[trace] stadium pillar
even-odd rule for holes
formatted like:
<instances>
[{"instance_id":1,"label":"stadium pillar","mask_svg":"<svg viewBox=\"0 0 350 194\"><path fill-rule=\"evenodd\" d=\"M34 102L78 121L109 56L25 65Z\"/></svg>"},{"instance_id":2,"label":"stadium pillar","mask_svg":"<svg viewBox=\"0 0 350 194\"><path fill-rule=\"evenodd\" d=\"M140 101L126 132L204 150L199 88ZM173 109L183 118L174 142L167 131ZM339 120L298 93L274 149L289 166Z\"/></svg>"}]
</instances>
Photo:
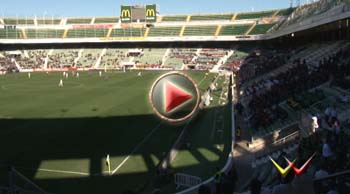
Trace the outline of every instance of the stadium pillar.
<instances>
[{"instance_id":1,"label":"stadium pillar","mask_svg":"<svg viewBox=\"0 0 350 194\"><path fill-rule=\"evenodd\" d=\"M179 36L182 37L184 33L186 27L184 26L186 25L183 25L180 32Z\"/></svg>"},{"instance_id":2,"label":"stadium pillar","mask_svg":"<svg viewBox=\"0 0 350 194\"><path fill-rule=\"evenodd\" d=\"M22 37L23 39L27 39L27 37L25 29L21 29Z\"/></svg>"},{"instance_id":3,"label":"stadium pillar","mask_svg":"<svg viewBox=\"0 0 350 194\"><path fill-rule=\"evenodd\" d=\"M69 29L65 29L64 34L63 32L62 38L66 38L67 34Z\"/></svg>"},{"instance_id":4,"label":"stadium pillar","mask_svg":"<svg viewBox=\"0 0 350 194\"><path fill-rule=\"evenodd\" d=\"M221 31L222 25L218 25L215 33L215 36L218 36L219 35Z\"/></svg>"},{"instance_id":5,"label":"stadium pillar","mask_svg":"<svg viewBox=\"0 0 350 194\"><path fill-rule=\"evenodd\" d=\"M144 34L144 38L147 38L150 30L151 29L147 27Z\"/></svg>"},{"instance_id":6,"label":"stadium pillar","mask_svg":"<svg viewBox=\"0 0 350 194\"><path fill-rule=\"evenodd\" d=\"M256 22L254 22L254 23L248 30L245 34L245 35L249 35L249 34L255 27L256 26Z\"/></svg>"},{"instance_id":7,"label":"stadium pillar","mask_svg":"<svg viewBox=\"0 0 350 194\"><path fill-rule=\"evenodd\" d=\"M189 22L191 18L191 15L188 15L186 19L186 22Z\"/></svg>"},{"instance_id":8,"label":"stadium pillar","mask_svg":"<svg viewBox=\"0 0 350 194\"><path fill-rule=\"evenodd\" d=\"M238 14L236 13L234 14L233 15L231 19L231 21L234 21L236 18Z\"/></svg>"},{"instance_id":9,"label":"stadium pillar","mask_svg":"<svg viewBox=\"0 0 350 194\"><path fill-rule=\"evenodd\" d=\"M109 28L107 33L106 38L109 38L113 29L112 27L110 28Z\"/></svg>"}]
</instances>

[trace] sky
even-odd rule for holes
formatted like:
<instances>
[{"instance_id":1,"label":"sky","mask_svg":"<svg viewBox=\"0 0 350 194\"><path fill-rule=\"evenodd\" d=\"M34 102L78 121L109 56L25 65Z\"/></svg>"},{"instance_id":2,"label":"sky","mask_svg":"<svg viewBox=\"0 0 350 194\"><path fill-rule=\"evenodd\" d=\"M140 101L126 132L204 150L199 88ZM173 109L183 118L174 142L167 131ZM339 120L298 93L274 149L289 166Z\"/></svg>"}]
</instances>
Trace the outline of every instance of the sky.
<instances>
[{"instance_id":1,"label":"sky","mask_svg":"<svg viewBox=\"0 0 350 194\"><path fill-rule=\"evenodd\" d=\"M151 4L157 4L159 7L159 11L162 15L167 14L212 13L225 13L232 12L257 11L282 8L286 8L290 6L290 0L200 0L202 1L196 0L1 0L0 9L0 16L23 17L31 17L35 16L40 17L59 17L82 16L120 16L120 5ZM301 4L305 3L308 0L300 0ZM294 6L298 0L293 0Z\"/></svg>"}]
</instances>

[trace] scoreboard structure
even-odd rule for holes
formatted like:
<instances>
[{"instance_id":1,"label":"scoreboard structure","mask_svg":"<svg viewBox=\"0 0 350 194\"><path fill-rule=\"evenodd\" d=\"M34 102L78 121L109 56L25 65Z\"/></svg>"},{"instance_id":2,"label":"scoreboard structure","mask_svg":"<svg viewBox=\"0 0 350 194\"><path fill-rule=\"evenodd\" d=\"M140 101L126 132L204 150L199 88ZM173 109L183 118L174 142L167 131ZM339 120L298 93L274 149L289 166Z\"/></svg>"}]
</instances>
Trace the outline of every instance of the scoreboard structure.
<instances>
[{"instance_id":1,"label":"scoreboard structure","mask_svg":"<svg viewBox=\"0 0 350 194\"><path fill-rule=\"evenodd\" d=\"M138 5L128 6L122 5L121 8L120 16L120 20L122 23L141 22L151 23L156 22L157 18L157 8L156 4L151 4L153 5Z\"/></svg>"}]
</instances>

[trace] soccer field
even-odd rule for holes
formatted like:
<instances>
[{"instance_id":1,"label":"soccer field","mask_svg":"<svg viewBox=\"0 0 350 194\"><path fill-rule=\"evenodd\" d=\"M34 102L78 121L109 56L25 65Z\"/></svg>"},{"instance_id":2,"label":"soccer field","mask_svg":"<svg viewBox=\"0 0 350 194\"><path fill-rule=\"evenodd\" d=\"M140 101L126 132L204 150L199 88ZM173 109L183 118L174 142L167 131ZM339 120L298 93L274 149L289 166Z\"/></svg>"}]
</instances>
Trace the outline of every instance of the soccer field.
<instances>
[{"instance_id":1,"label":"soccer field","mask_svg":"<svg viewBox=\"0 0 350 194\"><path fill-rule=\"evenodd\" d=\"M25 73L4 75L0 77L0 119L1 123L0 136L1 151L0 156L0 186L6 186L6 166L12 164L22 173L50 193L120 193L125 190L129 189L148 193L153 184L156 167L165 156L181 131L184 125L171 125L163 122L155 116L149 104L148 95L152 83L164 72L154 71L144 71L141 76L137 76L137 72L111 72L105 73L100 77L97 72L81 72L79 79L69 74L69 79L63 79L64 87L58 87L59 81L62 77L62 73L31 73L31 78ZM208 87L216 74L205 76L205 72L185 72L194 79L202 92ZM107 153L110 157L113 176L108 176L108 170L105 161ZM222 164L225 159L224 155L217 160Z\"/></svg>"}]
</instances>

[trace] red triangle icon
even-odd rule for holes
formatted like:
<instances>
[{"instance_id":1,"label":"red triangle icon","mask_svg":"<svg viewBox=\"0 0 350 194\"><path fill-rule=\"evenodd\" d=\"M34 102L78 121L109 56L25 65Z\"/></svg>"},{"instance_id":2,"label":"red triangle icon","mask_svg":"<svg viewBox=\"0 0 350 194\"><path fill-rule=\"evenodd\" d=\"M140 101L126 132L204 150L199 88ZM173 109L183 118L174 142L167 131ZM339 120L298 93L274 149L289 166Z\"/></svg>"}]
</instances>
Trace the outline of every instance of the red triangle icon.
<instances>
[{"instance_id":1,"label":"red triangle icon","mask_svg":"<svg viewBox=\"0 0 350 194\"><path fill-rule=\"evenodd\" d=\"M171 111L175 108L179 106L189 100L193 98L193 96L192 95L181 88L168 81L168 82L165 83L165 112L167 112L167 113Z\"/></svg>"}]
</instances>

